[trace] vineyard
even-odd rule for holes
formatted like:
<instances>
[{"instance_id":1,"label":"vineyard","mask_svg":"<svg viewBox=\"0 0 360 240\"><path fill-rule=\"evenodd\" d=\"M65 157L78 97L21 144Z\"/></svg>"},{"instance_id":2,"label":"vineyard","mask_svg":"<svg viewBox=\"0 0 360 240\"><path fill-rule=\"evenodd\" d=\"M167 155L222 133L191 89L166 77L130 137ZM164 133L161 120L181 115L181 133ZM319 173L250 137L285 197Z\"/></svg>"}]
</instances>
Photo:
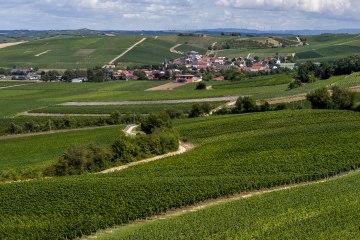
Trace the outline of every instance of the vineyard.
<instances>
[{"instance_id":1,"label":"vineyard","mask_svg":"<svg viewBox=\"0 0 360 240\"><path fill-rule=\"evenodd\" d=\"M129 240L136 239L217 239L339 239L360 239L360 234L358 228L359 210L358 197L360 193L358 186L360 179L360 173L358 172L345 177L317 185L301 187L294 189L266 194L261 196L255 196L249 199L244 199L221 204L181 216L167 219L136 223L119 227L106 232L95 234L98 240L108 239L125 239Z\"/></svg>"},{"instance_id":2,"label":"vineyard","mask_svg":"<svg viewBox=\"0 0 360 240\"><path fill-rule=\"evenodd\" d=\"M0 185L0 201L4 204L0 211L0 239L64 239L87 235L97 230L128 222L135 219L147 217L171 209L190 205L208 199L245 191L325 178L360 167L360 122L359 113L343 111L313 111L307 110L234 115L228 116L178 120L175 125L183 138L197 145L195 149L184 154L111 174L56 178L29 182ZM284 196L279 194L279 198L289 202L289 209L280 203L273 207L288 212L290 217L296 218L296 211L290 211L292 206L297 206ZM251 207L251 201L255 201L254 206L268 203L265 199L257 198L240 204ZM307 225L297 225L298 229L306 231ZM268 212L259 211L258 216L255 212L253 217L260 216ZM356 217L356 211L346 215ZM310 206L318 209L316 203Z\"/></svg>"},{"instance_id":3,"label":"vineyard","mask_svg":"<svg viewBox=\"0 0 360 240\"><path fill-rule=\"evenodd\" d=\"M177 111L181 113L187 113L191 110L193 103L181 103L177 104L158 104L136 105L110 106L52 106L45 108L37 109L30 112L35 113L49 113L72 114L110 114L114 112L118 112L122 114L146 114L150 113L159 112L166 110ZM222 102L218 102L216 103L212 103L212 109L222 104Z\"/></svg>"},{"instance_id":4,"label":"vineyard","mask_svg":"<svg viewBox=\"0 0 360 240\"><path fill-rule=\"evenodd\" d=\"M39 177L41 177L42 169L55 162L62 153L68 148L73 145L78 144L78 145L91 143L102 144L109 144L113 143L120 133L122 128L120 125L115 127L108 127L89 130L81 130L62 133L32 136L10 139L0 139L0 150L1 154L0 159L0 181L3 180Z\"/></svg>"}]
</instances>

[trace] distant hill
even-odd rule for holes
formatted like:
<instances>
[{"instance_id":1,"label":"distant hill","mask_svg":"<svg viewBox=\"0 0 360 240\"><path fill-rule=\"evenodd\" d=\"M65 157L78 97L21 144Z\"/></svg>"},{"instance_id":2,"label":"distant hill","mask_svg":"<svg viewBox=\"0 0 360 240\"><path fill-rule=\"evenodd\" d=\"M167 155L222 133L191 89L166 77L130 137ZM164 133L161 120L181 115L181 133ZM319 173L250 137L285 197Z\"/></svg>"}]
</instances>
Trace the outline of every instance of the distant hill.
<instances>
[{"instance_id":1,"label":"distant hill","mask_svg":"<svg viewBox=\"0 0 360 240\"><path fill-rule=\"evenodd\" d=\"M109 34L118 35L176 35L180 33L189 33L210 34L208 35L214 34L216 35L222 33L234 33L249 34L257 36L282 35L318 35L326 33L331 34L360 34L360 29L348 29L326 30L263 30L248 29L236 28L221 28L213 29L183 30L146 30L142 31L136 30L137 31L129 30L94 30L83 28L85 29L65 30L0 30L0 35L14 37L28 37L32 36L53 35L80 35L84 36L93 35L105 35Z\"/></svg>"}]
</instances>

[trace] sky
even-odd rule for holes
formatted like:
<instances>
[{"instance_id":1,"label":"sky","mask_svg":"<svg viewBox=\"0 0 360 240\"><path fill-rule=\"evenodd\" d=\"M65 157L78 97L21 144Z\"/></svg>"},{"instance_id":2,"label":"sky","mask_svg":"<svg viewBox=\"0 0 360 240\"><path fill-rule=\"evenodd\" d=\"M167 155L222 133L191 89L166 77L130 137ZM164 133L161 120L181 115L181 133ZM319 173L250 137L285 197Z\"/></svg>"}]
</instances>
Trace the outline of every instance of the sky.
<instances>
[{"instance_id":1,"label":"sky","mask_svg":"<svg viewBox=\"0 0 360 240\"><path fill-rule=\"evenodd\" d=\"M216 0L212 1L206 0L0 0L0 29L5 30L23 29L42 30L74 29L87 28L97 30L185 30L227 28L238 28L264 30L331 29L350 28L360 28L360 0Z\"/></svg>"}]
</instances>

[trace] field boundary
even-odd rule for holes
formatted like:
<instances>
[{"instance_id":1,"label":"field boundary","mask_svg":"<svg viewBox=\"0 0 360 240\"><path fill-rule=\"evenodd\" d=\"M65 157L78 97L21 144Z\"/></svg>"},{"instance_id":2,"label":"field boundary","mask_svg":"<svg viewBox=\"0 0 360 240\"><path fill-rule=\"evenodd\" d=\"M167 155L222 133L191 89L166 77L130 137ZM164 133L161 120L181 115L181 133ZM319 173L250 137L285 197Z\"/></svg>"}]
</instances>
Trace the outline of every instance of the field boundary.
<instances>
[{"instance_id":1,"label":"field boundary","mask_svg":"<svg viewBox=\"0 0 360 240\"><path fill-rule=\"evenodd\" d=\"M201 98L187 99L165 100L140 101L116 101L110 102L112 101L104 102L69 102L61 104L58 105L62 106L111 106L132 105L143 105L162 104L166 104L187 103L191 103L212 102L217 102L232 101L236 101L238 97L242 96L246 96L244 95L238 95L234 96L219 97L207 98Z\"/></svg>"},{"instance_id":2,"label":"field boundary","mask_svg":"<svg viewBox=\"0 0 360 240\"><path fill-rule=\"evenodd\" d=\"M6 135L0 136L0 140L14 139L19 138L23 138L36 136L49 135L61 133L73 132L82 131L92 130L104 128L108 128L116 126L117 125L110 125L106 126L93 127L77 128L71 129L55 130L43 132L39 132L31 133L20 134Z\"/></svg>"},{"instance_id":3,"label":"field boundary","mask_svg":"<svg viewBox=\"0 0 360 240\"><path fill-rule=\"evenodd\" d=\"M109 64L112 64L119 59L129 52L138 45L145 41L148 38L144 38L142 39L130 47L122 53L110 61ZM106 65L104 65L103 67L104 69Z\"/></svg>"},{"instance_id":4,"label":"field boundary","mask_svg":"<svg viewBox=\"0 0 360 240\"><path fill-rule=\"evenodd\" d=\"M166 212L161 214L155 215L151 217L143 219L139 219L132 221L128 224L116 226L105 230L100 230L92 235L84 236L80 239L95 239L99 236L111 233L115 230L135 225L139 223L148 222L153 222L159 220L172 219L170 218L176 217L187 214L187 213L196 212L210 207L228 203L253 197L275 192L283 191L297 188L325 183L331 181L354 174L359 173L360 169L359 169L348 172L345 172L338 175L315 181L310 181L298 183L279 186L271 188L266 188L254 191L245 192L227 196L220 197L216 199L211 199L200 202L190 206L172 210Z\"/></svg>"}]
</instances>

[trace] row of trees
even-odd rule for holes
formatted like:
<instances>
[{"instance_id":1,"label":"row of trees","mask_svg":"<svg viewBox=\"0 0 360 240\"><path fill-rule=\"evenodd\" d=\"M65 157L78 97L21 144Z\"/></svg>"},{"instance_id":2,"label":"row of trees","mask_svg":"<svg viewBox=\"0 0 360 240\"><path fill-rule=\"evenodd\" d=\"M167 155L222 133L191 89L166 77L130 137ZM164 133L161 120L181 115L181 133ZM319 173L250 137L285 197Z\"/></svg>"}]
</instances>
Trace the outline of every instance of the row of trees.
<instances>
[{"instance_id":1,"label":"row of trees","mask_svg":"<svg viewBox=\"0 0 360 240\"><path fill-rule=\"evenodd\" d=\"M104 69L100 67L94 67L96 68L92 68L85 70L75 69L77 70L70 69L66 70L62 73L58 71L54 70L51 70L47 72L43 71L41 72L42 80L47 82L48 81L53 81L58 80L59 76L61 76L61 80L68 82L75 78L87 78L89 82L103 82L107 80L111 77L109 73Z\"/></svg>"},{"instance_id":2,"label":"row of trees","mask_svg":"<svg viewBox=\"0 0 360 240\"><path fill-rule=\"evenodd\" d=\"M307 99L311 102L313 110L314 109L333 109L350 110L354 110L355 108L355 93L345 89L334 86L334 88L333 86L329 92L326 88L322 88L318 89L311 93L307 95ZM358 106L357 110L359 110L360 106Z\"/></svg>"},{"instance_id":3,"label":"row of trees","mask_svg":"<svg viewBox=\"0 0 360 240\"><path fill-rule=\"evenodd\" d=\"M78 175L89 172L98 172L107 168L132 162L152 156L164 154L171 151L176 151L179 147L179 137L177 133L171 129L171 122L169 116L163 113L151 114L141 122L141 129L145 131L146 134L139 134L133 137L127 137L123 132L121 135L111 146L101 146L92 144L88 145L80 145L71 147L59 158L57 162L49 167L45 171L45 175L50 176L55 176Z\"/></svg>"},{"instance_id":4,"label":"row of trees","mask_svg":"<svg viewBox=\"0 0 360 240\"><path fill-rule=\"evenodd\" d=\"M15 134L28 133L49 131L56 130L78 128L84 127L103 126L108 125L127 124L136 122L140 122L145 116L130 114L121 114L118 112L112 112L109 117L101 117L89 119L90 118L78 118L69 116L65 116L62 118L49 118L48 120L36 121L27 121L23 123L11 122L8 127L7 132L10 134Z\"/></svg>"},{"instance_id":5,"label":"row of trees","mask_svg":"<svg viewBox=\"0 0 360 240\"><path fill-rule=\"evenodd\" d=\"M297 75L294 82L289 85L289 88L294 88L300 86L304 83L311 83L317 80L323 80L328 79L332 76L343 75L351 74L351 73L360 71L360 55L352 56L336 60L330 63L326 63L316 64L310 61L300 65L298 69Z\"/></svg>"}]
</instances>

